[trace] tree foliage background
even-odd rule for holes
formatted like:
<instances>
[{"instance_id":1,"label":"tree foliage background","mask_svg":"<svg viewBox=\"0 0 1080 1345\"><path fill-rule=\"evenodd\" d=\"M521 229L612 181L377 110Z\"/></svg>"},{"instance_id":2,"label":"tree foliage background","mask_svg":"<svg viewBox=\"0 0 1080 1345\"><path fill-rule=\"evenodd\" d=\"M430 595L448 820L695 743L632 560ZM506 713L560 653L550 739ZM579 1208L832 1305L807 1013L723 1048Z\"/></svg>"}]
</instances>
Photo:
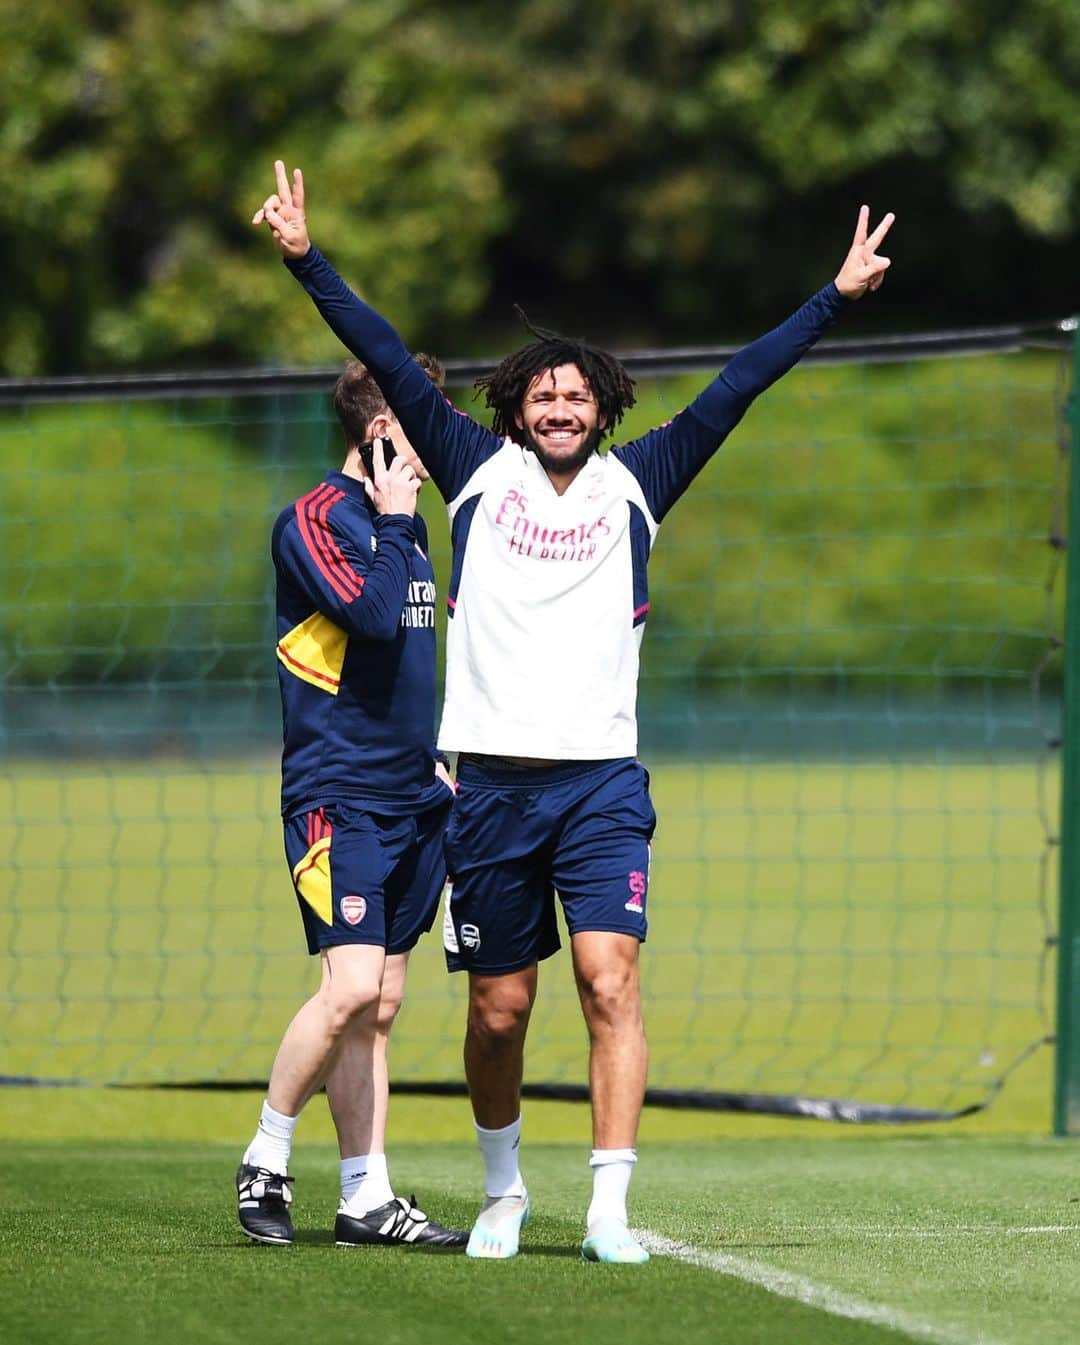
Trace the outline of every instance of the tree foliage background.
<instances>
[{"instance_id":1,"label":"tree foliage background","mask_svg":"<svg viewBox=\"0 0 1080 1345\"><path fill-rule=\"evenodd\" d=\"M265 238L247 224L279 156L306 169L313 234L347 277L394 318L408 338L453 354L498 348L512 337L511 301L522 301L537 319L619 344L724 339L758 330L835 272L860 200L898 213L888 300L871 318L891 326L1061 316L1080 306L1075 250L1080 222L1080 5L1054 0L649 0L459 0L451 6L408 0L40 0L32 7L0 0L5 77L0 84L0 224L7 244L6 295L0 318L0 368L9 375L260 362L298 364L339 358L337 343L283 282Z\"/></svg>"}]
</instances>

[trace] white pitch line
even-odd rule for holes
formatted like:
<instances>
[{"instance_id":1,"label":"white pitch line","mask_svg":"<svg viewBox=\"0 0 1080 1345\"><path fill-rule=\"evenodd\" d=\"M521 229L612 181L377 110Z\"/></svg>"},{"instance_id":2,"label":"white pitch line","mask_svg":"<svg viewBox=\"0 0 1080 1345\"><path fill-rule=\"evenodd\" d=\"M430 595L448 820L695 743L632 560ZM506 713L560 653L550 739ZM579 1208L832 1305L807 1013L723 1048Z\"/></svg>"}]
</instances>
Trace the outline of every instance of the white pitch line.
<instances>
[{"instance_id":1,"label":"white pitch line","mask_svg":"<svg viewBox=\"0 0 1080 1345\"><path fill-rule=\"evenodd\" d=\"M816 1282L802 1275L726 1253L707 1250L673 1240L649 1230L635 1230L635 1235L650 1253L673 1258L688 1264L746 1281L782 1298L792 1299L831 1315L868 1322L938 1345L1001 1345L985 1334L972 1335L964 1331L928 1321L884 1304L875 1303Z\"/></svg>"}]
</instances>

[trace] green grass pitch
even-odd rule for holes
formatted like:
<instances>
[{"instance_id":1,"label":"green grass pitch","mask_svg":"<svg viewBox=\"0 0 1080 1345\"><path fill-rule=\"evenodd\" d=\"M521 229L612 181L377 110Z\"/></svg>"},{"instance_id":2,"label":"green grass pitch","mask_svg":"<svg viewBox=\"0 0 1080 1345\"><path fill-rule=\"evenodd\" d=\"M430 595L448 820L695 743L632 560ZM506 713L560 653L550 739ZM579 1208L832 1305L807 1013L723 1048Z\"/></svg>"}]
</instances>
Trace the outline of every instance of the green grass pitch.
<instances>
[{"instance_id":1,"label":"green grass pitch","mask_svg":"<svg viewBox=\"0 0 1080 1345\"><path fill-rule=\"evenodd\" d=\"M631 1215L658 1249L646 1268L587 1267L577 1255L588 1196L588 1110L579 1106L527 1103L523 1164L537 1211L518 1260L505 1266L409 1252L336 1250L330 1242L338 1166L324 1103L317 1099L303 1119L296 1148L298 1245L286 1250L249 1247L236 1227L231 1175L257 1118L258 1094L127 1092L96 1087L0 1089L0 1339L33 1345L145 1342L390 1341L683 1342L858 1345L916 1339L950 1345L1072 1345L1079 1313L1080 1187L1072 1144L1049 1140L1050 1052L1044 1047L1016 1072L990 1110L952 1125L873 1131L752 1117L646 1110ZM652 776L659 815L645 980L656 1083L777 1088L796 1076L920 1100L966 1089L977 1092L1016 1048L1040 1035L1039 999L1053 970L1041 963L1039 784L1032 762L656 766ZM0 943L5 1071L89 1078L263 1076L286 1017L309 982L280 856L273 761L245 765L22 769L6 781L4 842L11 892ZM471 1220L482 1177L465 1102L396 1097L391 1110L391 1170L400 1193L414 1192L440 1219ZM430 937L418 951L391 1067L397 1077L460 1077L461 998ZM565 955L544 968L528 1077L583 1078L584 1042Z\"/></svg>"},{"instance_id":2,"label":"green grass pitch","mask_svg":"<svg viewBox=\"0 0 1080 1345\"><path fill-rule=\"evenodd\" d=\"M1080 1189L1071 1145L1033 1138L855 1132L807 1123L647 1113L632 1193L632 1219L662 1249L645 1268L585 1265L577 1254L588 1187L586 1110L543 1103L526 1107L522 1161L536 1208L519 1257L511 1263L470 1262L463 1255L335 1248L330 1241L338 1168L321 1099L304 1116L295 1152L297 1245L285 1250L247 1245L235 1222L232 1172L258 1111L257 1095L137 1095L89 1090L7 1090L0 1098L4 1214L0 1224L0 1339L25 1345L188 1341L240 1345L279 1341L483 1342L708 1342L712 1345L878 1345L913 1340L965 1345L1073 1345L1080 1304L1075 1266L1080 1250ZM441 1218L468 1222L476 1208L480 1169L464 1103L398 1099L392 1113L391 1168L398 1191L414 1191Z\"/></svg>"}]
</instances>

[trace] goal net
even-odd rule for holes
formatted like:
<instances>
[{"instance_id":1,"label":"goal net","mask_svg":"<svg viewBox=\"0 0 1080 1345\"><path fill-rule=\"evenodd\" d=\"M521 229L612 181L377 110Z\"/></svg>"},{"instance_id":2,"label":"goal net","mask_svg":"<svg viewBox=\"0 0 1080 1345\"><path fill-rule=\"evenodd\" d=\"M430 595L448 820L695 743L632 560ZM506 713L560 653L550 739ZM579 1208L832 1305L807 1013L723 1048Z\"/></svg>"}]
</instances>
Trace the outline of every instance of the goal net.
<instances>
[{"instance_id":1,"label":"goal net","mask_svg":"<svg viewBox=\"0 0 1080 1345\"><path fill-rule=\"evenodd\" d=\"M950 1114L987 1102L1023 1061L1024 1090L1048 1106L1053 979L1062 599L1064 332L1008 330L824 347L760 399L663 525L655 552L638 717L658 814L643 983L656 1100L864 1118ZM0 1076L125 1084L264 1080L286 1020L314 986L284 860L278 806L280 744L268 537L274 515L341 461L324 373L6 384L0 413L2 690L0 694L0 837L5 863L0 919ZM392 1077L400 1087L460 1088L465 983L444 973L437 927L416 951L392 1050ZM567 954L542 966L526 1078L559 1096L585 1092L587 1049ZM629 437L671 416L702 386L716 351L636 358L640 403L621 429ZM421 498L441 583L448 575L445 511L430 485Z\"/></svg>"}]
</instances>

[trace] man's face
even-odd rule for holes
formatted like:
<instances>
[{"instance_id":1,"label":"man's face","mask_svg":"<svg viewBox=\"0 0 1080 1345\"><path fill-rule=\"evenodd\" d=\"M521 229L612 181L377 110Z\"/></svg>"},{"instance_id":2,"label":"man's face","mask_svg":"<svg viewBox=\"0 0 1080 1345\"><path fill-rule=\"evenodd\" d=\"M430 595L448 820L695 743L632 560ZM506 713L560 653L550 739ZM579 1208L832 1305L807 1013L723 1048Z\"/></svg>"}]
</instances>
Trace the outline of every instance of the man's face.
<instances>
[{"instance_id":1,"label":"man's face","mask_svg":"<svg viewBox=\"0 0 1080 1345\"><path fill-rule=\"evenodd\" d=\"M543 371L528 386L515 420L524 433L525 440L545 469L558 473L572 471L582 466L599 444L604 427L591 387L575 364L565 364Z\"/></svg>"}]
</instances>

